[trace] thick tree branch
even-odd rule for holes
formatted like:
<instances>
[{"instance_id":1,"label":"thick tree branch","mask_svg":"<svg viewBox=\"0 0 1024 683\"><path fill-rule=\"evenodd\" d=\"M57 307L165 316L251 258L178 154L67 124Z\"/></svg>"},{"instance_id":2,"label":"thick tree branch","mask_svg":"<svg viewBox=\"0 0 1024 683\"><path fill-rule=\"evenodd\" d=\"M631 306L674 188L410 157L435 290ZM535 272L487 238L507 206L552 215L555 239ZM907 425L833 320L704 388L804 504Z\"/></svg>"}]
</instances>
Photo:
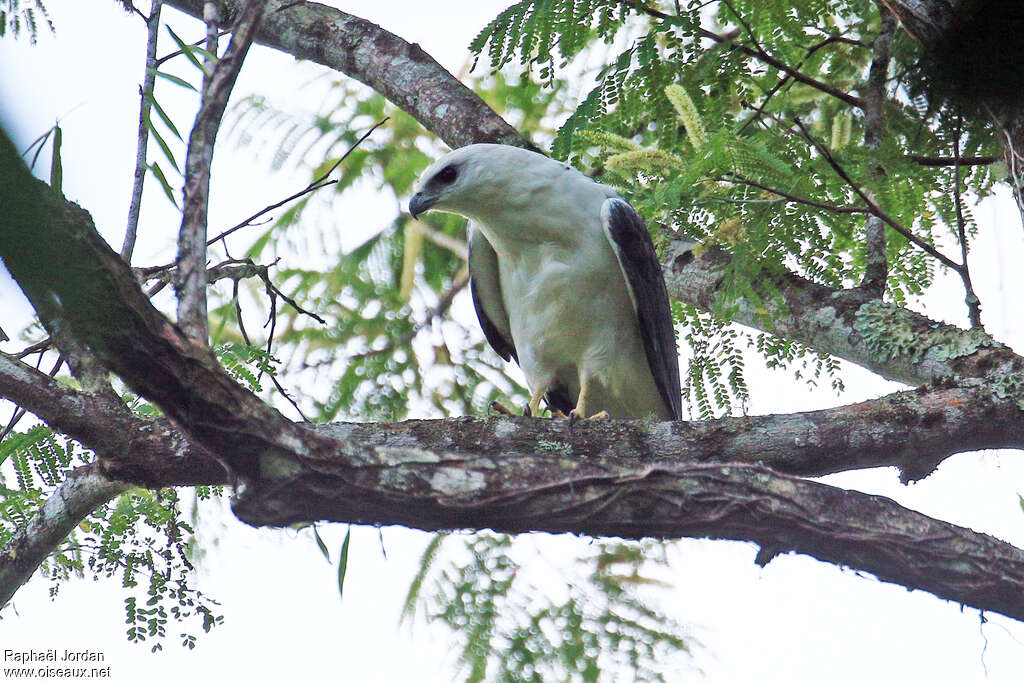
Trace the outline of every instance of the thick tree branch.
<instances>
[{"instance_id":1,"label":"thick tree branch","mask_svg":"<svg viewBox=\"0 0 1024 683\"><path fill-rule=\"evenodd\" d=\"M986 384L977 381L966 386L905 392L853 406L807 413L684 423L611 422L569 432L562 421L522 418L467 418L382 424L337 424L310 426L307 436L332 445L331 451L302 449L265 459L258 478L247 480L233 502L236 512L249 523L280 524L311 519L400 524L427 529L465 527L639 536L708 536L761 543L760 562L790 549L874 573L881 578L1019 618L1024 611L1024 565L1016 550L994 539L905 510L891 501L774 474L773 470L812 474L890 463L928 468L936 452L1013 445L1024 443L1024 413L1012 399L999 399ZM17 362L0 356L0 395L17 394L21 401L85 443L123 452L100 460L107 475L156 486L179 484L191 461L205 468L211 484L225 481L199 448L163 421L129 416L104 404L104 397L78 393ZM124 443L158 425L168 431L142 439L146 449L124 450ZM224 431L214 447L233 449L234 436ZM70 494L62 490L55 505L62 505ZM56 546L64 536L42 536ZM112 496L122 488L99 488ZM27 578L24 569L7 577ZM0 558L0 582L6 565Z\"/></svg>"},{"instance_id":2,"label":"thick tree branch","mask_svg":"<svg viewBox=\"0 0 1024 683\"><path fill-rule=\"evenodd\" d=\"M155 487L228 483L227 472L206 449L184 434L169 419L134 416L122 400L104 393L89 393L76 390L54 379L48 375L5 354L0 354L0 396L18 404L44 421L53 429L75 439L97 453L99 466L105 475L140 485Z\"/></svg>"},{"instance_id":3,"label":"thick tree branch","mask_svg":"<svg viewBox=\"0 0 1024 683\"><path fill-rule=\"evenodd\" d=\"M317 3L268 0L264 19L256 36L256 42L340 71L367 85L413 116L453 148L477 142L490 142L536 148L512 127L491 110L474 92L458 81L417 45L409 43L369 21ZM165 3L198 18L202 17L203 0L171 0ZM222 0L220 14L227 25L233 24L238 14L239 0Z\"/></svg>"},{"instance_id":4,"label":"thick tree branch","mask_svg":"<svg viewBox=\"0 0 1024 683\"><path fill-rule=\"evenodd\" d=\"M185 181L182 224L179 232L176 283L178 321L187 336L201 344L205 344L208 336L206 257L207 219L210 177L215 141L229 96L265 9L262 0L250 0L241 12L231 41L225 53L213 67L213 71L205 76L201 104L190 136L185 166Z\"/></svg>"},{"instance_id":5,"label":"thick tree branch","mask_svg":"<svg viewBox=\"0 0 1024 683\"><path fill-rule=\"evenodd\" d=\"M706 310L722 309L727 304L733 321L800 342L818 351L835 355L866 368L888 379L916 385L951 377L1005 377L1024 370L1024 360L979 329L967 331L937 322L904 308L878 301L858 290L835 290L786 272L763 272L761 278L771 282L771 290L781 294L784 306L774 302L774 296L764 296L768 311L744 299L734 301L726 297L726 278L731 257L719 249L707 249L700 258L695 258L690 244L677 241L671 244L663 260L665 277L670 297Z\"/></svg>"},{"instance_id":6,"label":"thick tree branch","mask_svg":"<svg viewBox=\"0 0 1024 683\"><path fill-rule=\"evenodd\" d=\"M509 532L536 530L622 536L628 538L692 536L754 541L762 546L757 560L763 564L778 554L793 550L876 574L881 579L924 590L958 602L1024 619L1024 560L1019 549L982 534L905 510L891 500L775 474L763 466L694 464L666 467L649 459L639 468L618 468L568 457L542 458L504 450L498 460L473 456L466 458L403 448L382 452L378 464L354 471L346 467L281 468L273 478L243 492L232 507L239 517L251 523L272 524L314 518L354 522L396 524L428 529L487 528ZM502 438L515 431L517 418L503 423Z\"/></svg>"}]
</instances>

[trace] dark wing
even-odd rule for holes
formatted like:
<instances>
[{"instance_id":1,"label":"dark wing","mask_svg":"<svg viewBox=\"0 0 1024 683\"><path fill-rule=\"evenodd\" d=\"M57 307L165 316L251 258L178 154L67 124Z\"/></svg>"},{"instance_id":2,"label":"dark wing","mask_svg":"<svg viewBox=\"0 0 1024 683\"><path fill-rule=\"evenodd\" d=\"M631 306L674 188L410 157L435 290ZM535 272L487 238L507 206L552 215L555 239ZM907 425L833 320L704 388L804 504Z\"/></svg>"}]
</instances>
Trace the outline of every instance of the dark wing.
<instances>
[{"instance_id":1,"label":"dark wing","mask_svg":"<svg viewBox=\"0 0 1024 683\"><path fill-rule=\"evenodd\" d=\"M508 315L504 306L496 251L483 235L470 223L467 229L469 251L468 260L471 296L478 319L488 342L501 357L507 361L512 357L518 362L517 353L512 340Z\"/></svg>"},{"instance_id":2,"label":"dark wing","mask_svg":"<svg viewBox=\"0 0 1024 683\"><path fill-rule=\"evenodd\" d=\"M653 377L667 408L677 421L681 418L681 392L677 349L671 311L663 274L651 239L643 220L627 202L619 198L610 198L603 203L601 214L603 227L617 257L628 286L638 318L642 341Z\"/></svg>"}]
</instances>

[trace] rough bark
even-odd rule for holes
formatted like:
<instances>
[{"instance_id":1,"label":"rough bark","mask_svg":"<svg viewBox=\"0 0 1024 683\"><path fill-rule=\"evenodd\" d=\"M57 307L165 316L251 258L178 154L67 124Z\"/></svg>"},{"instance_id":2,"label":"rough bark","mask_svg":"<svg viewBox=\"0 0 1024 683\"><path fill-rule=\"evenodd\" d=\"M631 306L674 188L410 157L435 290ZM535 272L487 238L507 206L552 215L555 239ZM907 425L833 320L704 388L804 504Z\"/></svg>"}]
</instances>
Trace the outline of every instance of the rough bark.
<instances>
[{"instance_id":1,"label":"rough bark","mask_svg":"<svg viewBox=\"0 0 1024 683\"><path fill-rule=\"evenodd\" d=\"M663 269L670 297L707 310L715 310L728 304L732 320L788 339L798 341L816 350L845 359L889 379L915 385L952 377L1001 377L1018 373L1024 368L1021 358L980 329L966 330L934 321L910 310L876 300L860 289L837 290L812 282L792 273L762 273L767 293L780 293L784 305L777 304L767 295L767 312L762 312L746 299L728 300L723 290L731 256L721 250L709 249L698 259L693 256L690 245L675 241L666 252Z\"/></svg>"},{"instance_id":2,"label":"rough bark","mask_svg":"<svg viewBox=\"0 0 1024 683\"><path fill-rule=\"evenodd\" d=\"M490 142L536 148L511 126L497 115L471 90L457 80L416 44L411 44L371 22L315 2L294 3L281 0L269 0L262 24L255 38L256 42L337 70L367 85L413 116L453 148L477 142ZM199 19L203 16L203 0L176 0L166 3ZM220 14L226 25L232 25L242 4L237 0L224 0Z\"/></svg>"},{"instance_id":3,"label":"rough bark","mask_svg":"<svg viewBox=\"0 0 1024 683\"><path fill-rule=\"evenodd\" d=\"M986 380L925 389L830 411L693 423L591 425L568 434L562 423L522 418L410 422L399 425L335 425L314 429L290 422L231 380L208 354L196 348L149 304L128 267L98 236L87 215L29 176L8 144L0 178L0 195L9 205L8 230L0 234L0 254L42 316L57 311L75 335L134 390L156 402L180 428L185 442L201 444L227 466L237 485L233 504L238 516L255 524L284 524L302 518L402 524L424 528L463 526L638 536L703 535L759 541L766 560L779 551L799 550L973 605L1013 615L1024 615L1020 602L1022 576L1004 560L1018 551L983 536L932 520L887 501L774 474L761 464L711 463L756 457L779 468L811 474L892 461L929 470L937 452L1024 443L1024 421L1015 387L1008 383L1000 396ZM6 393L84 440L93 424L84 405L62 413L81 397L6 360L0 367ZM142 466L135 455L112 456L118 445L107 432L99 463L113 477L132 476L133 465L153 484L161 465ZM72 499L93 503L99 498L82 495ZM54 262L62 277L41 265ZM952 562L966 553L978 560Z\"/></svg>"}]
</instances>

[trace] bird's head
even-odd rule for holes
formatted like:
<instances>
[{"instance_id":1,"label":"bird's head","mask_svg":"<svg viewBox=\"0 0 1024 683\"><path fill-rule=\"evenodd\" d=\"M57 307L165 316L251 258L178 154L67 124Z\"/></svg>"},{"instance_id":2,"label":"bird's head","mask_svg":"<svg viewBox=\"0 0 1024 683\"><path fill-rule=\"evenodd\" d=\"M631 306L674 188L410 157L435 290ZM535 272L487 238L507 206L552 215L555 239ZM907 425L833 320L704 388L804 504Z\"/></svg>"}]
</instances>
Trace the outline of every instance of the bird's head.
<instances>
[{"instance_id":1,"label":"bird's head","mask_svg":"<svg viewBox=\"0 0 1024 683\"><path fill-rule=\"evenodd\" d=\"M530 177L529 166L551 162L545 156L521 148L504 145L480 143L453 150L436 161L421 174L416 186L416 192L409 204L409 212L414 218L429 210L435 210L458 214L473 219L485 218L492 210L507 210L517 202L529 188L523 179Z\"/></svg>"}]
</instances>

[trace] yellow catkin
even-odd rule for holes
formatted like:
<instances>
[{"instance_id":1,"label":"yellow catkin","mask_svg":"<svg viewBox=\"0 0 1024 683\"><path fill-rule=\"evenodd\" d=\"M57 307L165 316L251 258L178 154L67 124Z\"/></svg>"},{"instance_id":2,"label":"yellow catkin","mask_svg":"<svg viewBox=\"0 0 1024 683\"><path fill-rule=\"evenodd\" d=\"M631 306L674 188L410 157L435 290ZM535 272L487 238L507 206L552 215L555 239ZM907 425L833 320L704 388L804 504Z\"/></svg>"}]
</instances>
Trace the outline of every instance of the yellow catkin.
<instances>
[{"instance_id":1,"label":"yellow catkin","mask_svg":"<svg viewBox=\"0 0 1024 683\"><path fill-rule=\"evenodd\" d=\"M404 241L403 260L399 295L402 301L409 301L414 283L416 268L422 248L423 236L416 223L413 221L406 223L404 231Z\"/></svg>"},{"instance_id":2,"label":"yellow catkin","mask_svg":"<svg viewBox=\"0 0 1024 683\"><path fill-rule=\"evenodd\" d=\"M716 240L728 242L729 244L736 245L743 241L745 235L745 231L741 218L735 217L721 223L713 235Z\"/></svg>"},{"instance_id":3,"label":"yellow catkin","mask_svg":"<svg viewBox=\"0 0 1024 683\"><path fill-rule=\"evenodd\" d=\"M640 146L631 140L621 136L609 132L596 130L580 130L576 132L576 136L588 143L602 148L622 152L634 151L640 149Z\"/></svg>"},{"instance_id":4,"label":"yellow catkin","mask_svg":"<svg viewBox=\"0 0 1024 683\"><path fill-rule=\"evenodd\" d=\"M608 158L605 163L608 169L616 172L628 174L638 172L644 172L673 169L679 169L683 167L683 160L673 154L657 149L639 149L614 155Z\"/></svg>"},{"instance_id":5,"label":"yellow catkin","mask_svg":"<svg viewBox=\"0 0 1024 683\"><path fill-rule=\"evenodd\" d=\"M671 84L665 87L665 94L675 109L680 119L683 123L690 143L696 149L704 145L707 140L707 134L696 107L684 88L676 84Z\"/></svg>"}]
</instances>

